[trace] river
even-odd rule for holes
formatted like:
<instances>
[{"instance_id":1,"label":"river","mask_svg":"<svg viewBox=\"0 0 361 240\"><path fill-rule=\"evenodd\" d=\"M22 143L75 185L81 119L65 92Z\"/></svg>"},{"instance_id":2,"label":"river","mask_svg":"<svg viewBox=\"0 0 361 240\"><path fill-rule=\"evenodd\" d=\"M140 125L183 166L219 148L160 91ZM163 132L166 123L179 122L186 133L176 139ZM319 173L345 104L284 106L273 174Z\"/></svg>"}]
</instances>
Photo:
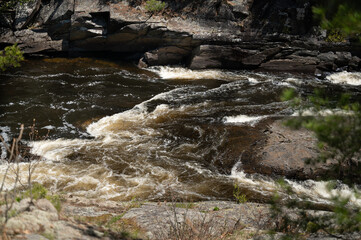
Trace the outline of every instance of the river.
<instances>
[{"instance_id":1,"label":"river","mask_svg":"<svg viewBox=\"0 0 361 240\"><path fill-rule=\"evenodd\" d=\"M286 103L280 101L280 95L285 88L293 88L305 95L310 94L315 87L327 87L331 93L346 91L358 96L361 83L361 74L341 72L330 76L324 80L301 74L211 70L194 71L175 67L155 67L141 70L128 63L85 58L71 59L52 59L27 60L22 67L0 75L0 134L8 141L17 135L21 123L30 126L35 118L40 135L50 134L47 139L29 143L32 147L32 153L42 157L33 175L34 181L41 183L53 191L64 191L76 196L99 199L124 200L138 199L155 201L166 199L173 195L181 196L185 200L233 200L233 187L236 183L251 201L266 201L275 189L275 181L271 178L257 174L249 175L238 169L243 151L262 135L261 130L263 126L293 113ZM287 180L297 191L320 201L331 196L323 182ZM3 162L0 168L0 175L4 174L7 164ZM25 178L27 163L21 163L21 169ZM346 186L341 186L338 191L351 192ZM3 146L1 159L7 157ZM14 176L10 175L7 184Z\"/></svg>"}]
</instances>

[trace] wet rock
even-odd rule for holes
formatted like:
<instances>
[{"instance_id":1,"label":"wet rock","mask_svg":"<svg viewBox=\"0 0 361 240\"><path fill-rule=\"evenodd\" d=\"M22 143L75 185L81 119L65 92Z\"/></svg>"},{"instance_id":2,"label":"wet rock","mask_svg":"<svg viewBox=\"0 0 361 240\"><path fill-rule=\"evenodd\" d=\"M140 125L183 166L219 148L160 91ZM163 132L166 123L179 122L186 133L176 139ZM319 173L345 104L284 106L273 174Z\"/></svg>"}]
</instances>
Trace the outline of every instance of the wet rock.
<instances>
[{"instance_id":1,"label":"wet rock","mask_svg":"<svg viewBox=\"0 0 361 240\"><path fill-rule=\"evenodd\" d=\"M265 142L260 142L256 145L253 153L246 159L242 159L244 171L251 173L260 173L268 175L275 175L284 176L288 178L305 179L315 179L321 176L327 171L327 164L314 166L306 164L306 160L318 157L318 151L316 145L316 139L312 134L312 133L304 129L302 130L293 130L287 127L283 126L281 121L277 121L272 124L265 131L267 138Z\"/></svg>"}]
</instances>

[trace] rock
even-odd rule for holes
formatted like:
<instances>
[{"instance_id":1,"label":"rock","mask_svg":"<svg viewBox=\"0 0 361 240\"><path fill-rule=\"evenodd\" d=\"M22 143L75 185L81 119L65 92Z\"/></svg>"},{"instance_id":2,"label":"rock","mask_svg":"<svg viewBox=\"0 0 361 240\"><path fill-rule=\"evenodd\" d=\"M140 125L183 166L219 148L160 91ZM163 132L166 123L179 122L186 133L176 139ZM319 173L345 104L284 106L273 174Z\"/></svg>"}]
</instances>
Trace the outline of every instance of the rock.
<instances>
[{"instance_id":1,"label":"rock","mask_svg":"<svg viewBox=\"0 0 361 240\"><path fill-rule=\"evenodd\" d=\"M267 139L264 143L260 142L253 152L248 158L242 159L244 170L249 173L260 173L268 175L277 175L284 176L288 178L305 179L316 179L326 172L327 168L327 165L322 165L312 166L305 163L307 159L318 157L318 151L316 147L316 140L312 133L306 130L293 130L282 125L281 121L276 121L267 129L265 131L268 135Z\"/></svg>"},{"instance_id":2,"label":"rock","mask_svg":"<svg viewBox=\"0 0 361 240\"><path fill-rule=\"evenodd\" d=\"M58 214L56 213L48 212L37 209L30 212L24 212L17 216L10 218L6 224L6 232L11 235L16 234L27 232L35 233L37 232L44 231L44 229L50 229L52 224L51 222L54 221L58 220Z\"/></svg>"},{"instance_id":3,"label":"rock","mask_svg":"<svg viewBox=\"0 0 361 240\"><path fill-rule=\"evenodd\" d=\"M191 51L190 49L182 48L174 46L170 46L168 47L164 47L157 49L157 50L145 53L144 57L144 61L148 66L161 65L165 65L180 64L186 60L187 56L189 56Z\"/></svg>"},{"instance_id":4,"label":"rock","mask_svg":"<svg viewBox=\"0 0 361 240\"><path fill-rule=\"evenodd\" d=\"M32 13L36 5L36 1L30 1L22 4L18 4L16 8L15 16L15 20L14 24L16 29L22 29L24 25Z\"/></svg>"},{"instance_id":5,"label":"rock","mask_svg":"<svg viewBox=\"0 0 361 240\"><path fill-rule=\"evenodd\" d=\"M261 64L267 60L268 60L281 51L281 48L277 47L273 48L267 49L260 53L252 55L243 59L241 61L244 66L257 67Z\"/></svg>"},{"instance_id":6,"label":"rock","mask_svg":"<svg viewBox=\"0 0 361 240\"><path fill-rule=\"evenodd\" d=\"M336 55L335 64L339 67L347 66L351 60L352 58L352 56L350 52L336 52Z\"/></svg>"},{"instance_id":7,"label":"rock","mask_svg":"<svg viewBox=\"0 0 361 240\"><path fill-rule=\"evenodd\" d=\"M280 33L291 34L295 35L302 34L309 32L312 26L312 11L310 2L301 1L293 0L278 0L274 1L258 0L254 0L251 10L252 14L252 21L251 26L264 34L267 33Z\"/></svg>"},{"instance_id":8,"label":"rock","mask_svg":"<svg viewBox=\"0 0 361 240\"><path fill-rule=\"evenodd\" d=\"M0 28L0 44L8 45L16 43L17 41L16 37L13 31L7 28Z\"/></svg>"},{"instance_id":9,"label":"rock","mask_svg":"<svg viewBox=\"0 0 361 240\"><path fill-rule=\"evenodd\" d=\"M0 28L12 28L12 26L15 16L15 12L9 11L7 12L1 12L0 15Z\"/></svg>"},{"instance_id":10,"label":"rock","mask_svg":"<svg viewBox=\"0 0 361 240\"><path fill-rule=\"evenodd\" d=\"M42 54L67 53L71 55L84 54L90 55L95 52L97 56L112 53L120 57L139 61L141 66L150 65L182 64L193 69L214 68L237 69L259 69L269 71L295 71L322 75L321 71L334 71L340 69L360 70L360 65L356 57L361 57L361 43L326 43L317 35L310 22L311 6L309 1L283 0L268 1L264 0L203 0L194 2L180 1L169 3L166 12L167 17L156 14L151 15L144 10L143 6L135 6L132 1L88 0L49 0L41 1L42 5L18 7L14 17L18 30L11 29L13 18L12 13L0 14L0 43L2 47L18 42L19 47L27 54ZM31 26L31 29L19 30L25 26ZM314 35L303 37L306 33Z\"/></svg>"},{"instance_id":11,"label":"rock","mask_svg":"<svg viewBox=\"0 0 361 240\"><path fill-rule=\"evenodd\" d=\"M64 213L69 216L78 216L95 217L104 215L111 214L110 212L102 210L96 207L90 206L86 207L67 205L69 206L64 207L63 213Z\"/></svg>"},{"instance_id":12,"label":"rock","mask_svg":"<svg viewBox=\"0 0 361 240\"><path fill-rule=\"evenodd\" d=\"M322 53L317 56L317 57L320 61L330 63L330 62L332 63L336 60L337 56L335 53L331 52L326 52L328 53Z\"/></svg>"},{"instance_id":13,"label":"rock","mask_svg":"<svg viewBox=\"0 0 361 240\"><path fill-rule=\"evenodd\" d=\"M45 51L51 52L58 51L58 52L66 50L66 46L62 40L54 41L51 39L49 35L45 32L38 32L33 30L27 29L25 30L17 31L15 32L16 42L18 42L18 46L21 48L24 53L39 53Z\"/></svg>"},{"instance_id":14,"label":"rock","mask_svg":"<svg viewBox=\"0 0 361 240\"><path fill-rule=\"evenodd\" d=\"M19 202L14 202L12 209L15 213L16 214L22 213L23 212L30 208L31 204L30 202L30 198L26 198L24 199L23 199ZM6 205L2 205L0 209L1 209L1 212L4 212L6 208Z\"/></svg>"},{"instance_id":15,"label":"rock","mask_svg":"<svg viewBox=\"0 0 361 240\"><path fill-rule=\"evenodd\" d=\"M50 0L45 5L44 3L42 7L36 20L37 26L40 26L44 24L48 26L56 25L60 22L65 20L69 21L74 12L74 0Z\"/></svg>"},{"instance_id":16,"label":"rock","mask_svg":"<svg viewBox=\"0 0 361 240\"><path fill-rule=\"evenodd\" d=\"M349 67L352 72L352 70L354 71L358 69L360 69L361 61L361 59L359 57L355 56L353 56L349 63Z\"/></svg>"},{"instance_id":17,"label":"rock","mask_svg":"<svg viewBox=\"0 0 361 240\"><path fill-rule=\"evenodd\" d=\"M98 0L74 0L74 12L96 13L107 12L109 12L110 11L109 4L106 3L106 1Z\"/></svg>"},{"instance_id":18,"label":"rock","mask_svg":"<svg viewBox=\"0 0 361 240\"><path fill-rule=\"evenodd\" d=\"M151 232L152 239L160 239L162 236L167 237L175 222L180 224L186 222L186 226L191 226L200 231L204 231L204 234L219 236L227 230L241 229L245 227L253 227L259 229L266 229L272 224L269 217L269 208L267 205L252 203L238 204L230 202L213 201L194 203L191 208L183 207L179 207L183 204L171 203L144 203L138 208L132 208L123 215L121 219L132 219L142 230ZM220 209L216 211L212 210L216 207ZM188 206L185 202L184 206Z\"/></svg>"},{"instance_id":19,"label":"rock","mask_svg":"<svg viewBox=\"0 0 361 240\"><path fill-rule=\"evenodd\" d=\"M190 66L191 69L217 68L240 69L242 65L242 59L259 52L256 50L245 50L240 48L236 46L226 46L206 45L202 45L194 51Z\"/></svg>"},{"instance_id":20,"label":"rock","mask_svg":"<svg viewBox=\"0 0 361 240\"><path fill-rule=\"evenodd\" d=\"M281 59L271 60L267 62L261 64L260 68L267 71L276 71L301 72L305 73L314 74L315 71L318 64L317 60L315 59L303 58L300 58L296 59Z\"/></svg>"},{"instance_id":21,"label":"rock","mask_svg":"<svg viewBox=\"0 0 361 240\"><path fill-rule=\"evenodd\" d=\"M76 13L72 15L71 23L70 36L70 41L74 41L91 38L93 37L105 35L106 31L106 23L104 19L100 18L96 18L91 15L87 13Z\"/></svg>"},{"instance_id":22,"label":"rock","mask_svg":"<svg viewBox=\"0 0 361 240\"><path fill-rule=\"evenodd\" d=\"M251 14L250 12L250 8L252 5L254 0L232 0L227 2L232 6L232 12L234 16L236 19L240 19L242 20L249 16Z\"/></svg>"},{"instance_id":23,"label":"rock","mask_svg":"<svg viewBox=\"0 0 361 240\"><path fill-rule=\"evenodd\" d=\"M23 235L19 235L15 236L14 240L47 240L49 239L41 235L37 234L25 234Z\"/></svg>"},{"instance_id":24,"label":"rock","mask_svg":"<svg viewBox=\"0 0 361 240\"><path fill-rule=\"evenodd\" d=\"M46 199L40 199L36 201L35 206L41 210L48 212L55 213L57 214L58 213L56 209L50 201Z\"/></svg>"}]
</instances>

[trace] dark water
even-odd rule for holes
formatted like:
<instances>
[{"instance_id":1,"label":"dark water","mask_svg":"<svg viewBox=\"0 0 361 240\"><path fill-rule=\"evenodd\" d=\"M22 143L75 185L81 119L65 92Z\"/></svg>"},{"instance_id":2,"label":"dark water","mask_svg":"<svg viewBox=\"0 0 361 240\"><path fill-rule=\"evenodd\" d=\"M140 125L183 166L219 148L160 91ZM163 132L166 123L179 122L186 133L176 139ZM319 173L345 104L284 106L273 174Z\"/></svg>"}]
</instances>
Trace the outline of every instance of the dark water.
<instances>
[{"instance_id":1,"label":"dark water","mask_svg":"<svg viewBox=\"0 0 361 240\"><path fill-rule=\"evenodd\" d=\"M33 178L54 190L63 190L78 195L96 198L127 200L134 198L153 200L168 198L170 194L177 194L189 200L220 199L232 199L233 184L238 183L249 198L260 201L275 188L272 179L246 175L235 170L243 151L249 148L252 143L262 137L261 129L274 120L293 113L284 102L279 101L283 89L291 87L305 94L311 93L314 87L332 86L333 91L341 91L345 86L315 79L309 76L282 73L276 74L250 72L204 71L192 71L180 68L157 68L141 70L129 64L92 59L47 59L28 61L19 69L0 75L0 133L8 140L17 133L20 123L30 126L35 117L40 134L45 134L50 129L49 140L33 142L33 153L43 157ZM293 183L296 187L312 193L323 187L322 183L313 183L313 188L307 188L301 183ZM358 93L357 86L347 86L349 91ZM26 171L26 163L21 166Z\"/></svg>"}]
</instances>

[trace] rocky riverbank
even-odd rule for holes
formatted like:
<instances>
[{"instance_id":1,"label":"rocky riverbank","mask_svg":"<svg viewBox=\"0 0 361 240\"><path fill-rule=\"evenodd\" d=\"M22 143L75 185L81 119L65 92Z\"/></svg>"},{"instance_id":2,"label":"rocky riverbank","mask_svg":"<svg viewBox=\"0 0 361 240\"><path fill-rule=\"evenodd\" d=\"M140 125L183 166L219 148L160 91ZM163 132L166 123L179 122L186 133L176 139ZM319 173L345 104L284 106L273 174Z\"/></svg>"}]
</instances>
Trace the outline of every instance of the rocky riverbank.
<instances>
[{"instance_id":1,"label":"rocky riverbank","mask_svg":"<svg viewBox=\"0 0 361 240\"><path fill-rule=\"evenodd\" d=\"M244 0L226 1L214 0L192 1L166 1L166 8L159 14L148 13L145 9L145 3L141 1L59 0L44 1L40 0L17 7L15 12L0 13L0 46L17 43L25 53L32 55L52 55L75 56L83 55L115 57L139 62L139 66L167 65L180 64L193 69L215 68L234 69L257 69L269 71L293 71L314 74L321 76L323 72L342 70L361 70L361 45L357 42L348 41L337 43L326 42L326 33L313 26L312 21L311 1L286 1Z\"/></svg>"},{"instance_id":2,"label":"rocky riverbank","mask_svg":"<svg viewBox=\"0 0 361 240\"><path fill-rule=\"evenodd\" d=\"M173 239L177 236L181 239L224 239L230 240L260 239L282 239L283 233L270 234L269 230L273 228L278 219L272 217L270 213L270 206L266 204L252 203L246 203L238 204L234 202L214 201L189 203L179 202L151 202L133 201L127 202L97 201L76 197L68 196L63 199L61 211L58 212L48 200L40 199L31 204L29 199L24 199L13 206L14 214L7 223L5 227L5 237L18 240L23 239L29 240L62 239L122 239L126 240L145 239ZM321 232L317 234L304 233L300 239L320 240L327 239L359 239L357 234L330 237ZM309 214L329 214L323 211L308 211ZM294 213L289 211L290 216L297 217Z\"/></svg>"}]
</instances>

